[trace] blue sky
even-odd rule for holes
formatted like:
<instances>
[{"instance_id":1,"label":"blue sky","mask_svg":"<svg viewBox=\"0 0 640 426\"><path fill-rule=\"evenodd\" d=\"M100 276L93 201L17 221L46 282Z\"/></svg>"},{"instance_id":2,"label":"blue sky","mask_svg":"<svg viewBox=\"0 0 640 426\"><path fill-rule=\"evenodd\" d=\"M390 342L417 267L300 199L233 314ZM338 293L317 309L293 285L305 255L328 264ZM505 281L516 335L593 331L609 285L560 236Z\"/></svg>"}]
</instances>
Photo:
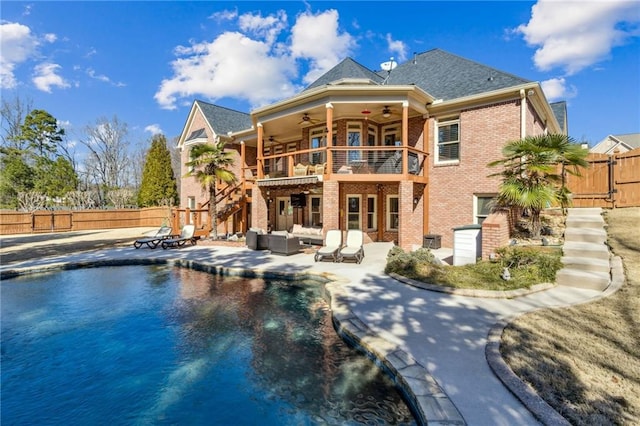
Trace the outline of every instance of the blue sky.
<instances>
[{"instance_id":1,"label":"blue sky","mask_svg":"<svg viewBox=\"0 0 640 426\"><path fill-rule=\"evenodd\" d=\"M171 139L180 134L192 103L196 98L245 112L294 94L347 56L375 71L392 56L398 63L411 59L413 53L438 48L524 78L542 83L548 100L567 100L570 136L595 144L609 134L640 133L640 2L564 1L441 2L429 1L281 2L183 2L1 1L0 75L3 100L16 95L33 100L33 108L48 110L66 128L70 145L82 135L82 129L103 117L114 117L128 124L132 145L149 139L157 131Z\"/></svg>"}]
</instances>

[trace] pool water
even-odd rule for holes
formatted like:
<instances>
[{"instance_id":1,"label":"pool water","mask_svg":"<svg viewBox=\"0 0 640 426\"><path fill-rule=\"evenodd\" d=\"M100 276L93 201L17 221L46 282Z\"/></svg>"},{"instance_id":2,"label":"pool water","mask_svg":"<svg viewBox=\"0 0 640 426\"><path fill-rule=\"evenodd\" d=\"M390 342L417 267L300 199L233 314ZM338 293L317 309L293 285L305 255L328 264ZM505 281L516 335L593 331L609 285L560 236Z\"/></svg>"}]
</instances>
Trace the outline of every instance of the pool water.
<instances>
[{"instance_id":1,"label":"pool water","mask_svg":"<svg viewBox=\"0 0 640 426\"><path fill-rule=\"evenodd\" d=\"M389 378L372 362L345 344L334 332L327 303L322 299L322 284L217 276L189 269L166 266L125 266L81 269L19 277L1 282L1 424L77 425L82 424L214 424L218 425L415 424L412 414Z\"/></svg>"}]
</instances>

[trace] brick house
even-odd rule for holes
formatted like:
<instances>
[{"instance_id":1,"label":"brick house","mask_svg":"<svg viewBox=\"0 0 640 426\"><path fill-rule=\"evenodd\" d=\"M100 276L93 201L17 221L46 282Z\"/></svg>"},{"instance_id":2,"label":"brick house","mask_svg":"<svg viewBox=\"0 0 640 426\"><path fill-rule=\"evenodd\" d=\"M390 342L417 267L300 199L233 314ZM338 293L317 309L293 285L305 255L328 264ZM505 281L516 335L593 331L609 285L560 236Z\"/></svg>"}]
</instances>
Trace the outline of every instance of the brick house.
<instances>
[{"instance_id":1,"label":"brick house","mask_svg":"<svg viewBox=\"0 0 640 426\"><path fill-rule=\"evenodd\" d=\"M320 226L324 229L363 229L370 241L392 241L407 250L422 246L424 234L441 235L442 246L453 246L453 227L481 223L489 214L488 203L498 190L499 179L487 176L496 170L487 169L488 162L501 158L501 149L506 142L547 132L567 134L566 106L564 102L549 104L539 84L437 49L416 55L404 64L385 63L386 71L373 72L348 57L296 96L244 113L197 101L193 105L178 143L182 153L183 175L187 172L184 165L189 159L189 146L221 140L236 157L234 168L239 183L228 188L220 187L219 232L245 232L249 226L276 230L291 229L293 225ZM207 196L193 178L182 177L180 205L195 210L206 203Z\"/></svg>"}]
</instances>

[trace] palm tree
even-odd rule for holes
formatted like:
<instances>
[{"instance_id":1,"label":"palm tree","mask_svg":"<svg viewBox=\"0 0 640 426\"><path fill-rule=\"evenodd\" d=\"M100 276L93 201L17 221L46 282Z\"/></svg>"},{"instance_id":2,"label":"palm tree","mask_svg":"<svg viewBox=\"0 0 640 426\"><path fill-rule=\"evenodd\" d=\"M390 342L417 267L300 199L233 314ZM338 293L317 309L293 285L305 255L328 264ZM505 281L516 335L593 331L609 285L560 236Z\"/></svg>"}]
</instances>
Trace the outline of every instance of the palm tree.
<instances>
[{"instance_id":1,"label":"palm tree","mask_svg":"<svg viewBox=\"0 0 640 426\"><path fill-rule=\"evenodd\" d=\"M502 176L503 180L496 200L498 205L518 207L529 212L531 220L531 233L534 238L540 238L541 224L540 215L543 209L556 203L560 203L563 207L567 205L570 193L565 184L566 173L579 174L579 168L586 165L585 157L587 152L576 144L566 135L541 135L527 137L523 139L509 142L503 148L502 153L505 158L489 163L490 167L502 165L504 171L490 176ZM562 167L559 175L558 170L559 163Z\"/></svg>"},{"instance_id":2,"label":"palm tree","mask_svg":"<svg viewBox=\"0 0 640 426\"><path fill-rule=\"evenodd\" d=\"M560 134L553 134L551 135L541 136L535 137L540 145L549 148L555 155L555 163L561 165L561 175L560 173L561 183L558 192L558 199L564 214L566 207L571 204L569 197L571 193L566 186L566 180L567 174L581 176L581 169L590 166L586 159L588 154L588 150L584 148L572 138L566 135Z\"/></svg>"},{"instance_id":3,"label":"palm tree","mask_svg":"<svg viewBox=\"0 0 640 426\"><path fill-rule=\"evenodd\" d=\"M191 158L193 159L185 164L191 169L186 175L195 177L201 184L204 190L208 190L209 194L209 212L210 224L214 239L217 239L217 216L216 193L216 184L218 180L228 184L234 183L237 179L234 173L227 168L233 164L233 158L230 152L225 151L223 142L219 142L212 144L202 144L194 146L191 150Z\"/></svg>"}]
</instances>

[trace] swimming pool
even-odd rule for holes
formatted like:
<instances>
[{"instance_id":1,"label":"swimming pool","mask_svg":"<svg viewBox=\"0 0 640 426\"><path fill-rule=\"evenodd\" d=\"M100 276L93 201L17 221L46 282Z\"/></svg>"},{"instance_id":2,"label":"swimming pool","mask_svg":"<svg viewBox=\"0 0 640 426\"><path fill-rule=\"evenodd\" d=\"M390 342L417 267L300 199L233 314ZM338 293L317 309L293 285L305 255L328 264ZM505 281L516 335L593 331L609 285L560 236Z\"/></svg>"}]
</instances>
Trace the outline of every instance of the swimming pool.
<instances>
[{"instance_id":1,"label":"swimming pool","mask_svg":"<svg viewBox=\"0 0 640 426\"><path fill-rule=\"evenodd\" d=\"M327 304L322 297L322 284L218 276L190 269L159 265L89 268L20 277L1 282L2 424L245 424L249 425L326 424L415 424L413 416L389 378L372 362L346 345L335 333Z\"/></svg>"}]
</instances>

